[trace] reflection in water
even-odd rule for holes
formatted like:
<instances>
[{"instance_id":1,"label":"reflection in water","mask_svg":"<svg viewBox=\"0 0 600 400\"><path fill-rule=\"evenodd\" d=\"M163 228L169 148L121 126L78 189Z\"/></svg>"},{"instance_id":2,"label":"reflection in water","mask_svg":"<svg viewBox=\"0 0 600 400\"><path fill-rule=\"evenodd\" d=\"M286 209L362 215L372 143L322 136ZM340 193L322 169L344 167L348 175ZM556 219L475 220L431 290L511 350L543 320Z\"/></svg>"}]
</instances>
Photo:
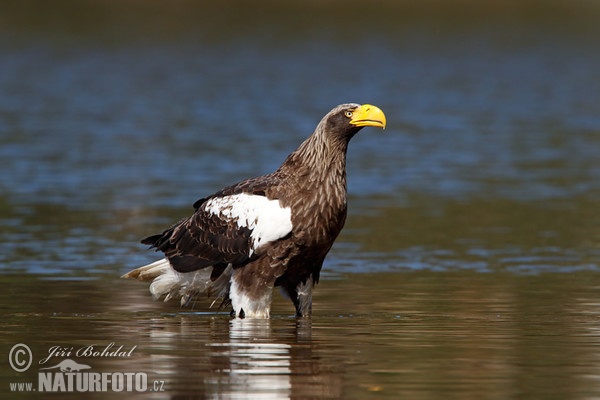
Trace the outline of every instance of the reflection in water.
<instances>
[{"instance_id":1,"label":"reflection in water","mask_svg":"<svg viewBox=\"0 0 600 400\"><path fill-rule=\"evenodd\" d=\"M324 366L311 339L311 321L289 318L270 320L231 320L225 315L215 317L191 314L164 319L155 319L149 332L151 348L160 350L149 356L153 372L166 381L171 394L191 391L197 394L202 391L209 398L236 399L242 398L281 399L296 397L300 394L302 398L340 398L342 374L334 368Z\"/></svg>"},{"instance_id":2,"label":"reflection in water","mask_svg":"<svg viewBox=\"0 0 600 400\"><path fill-rule=\"evenodd\" d=\"M214 390L212 398L222 398L227 399L249 397L264 399L278 399L289 398L291 394L291 357L289 344L275 343L270 341L270 320L243 320L235 319L230 322L230 328L229 341L225 343L215 343L209 344L211 359L215 367L224 365L217 370L219 374L205 379L210 389Z\"/></svg>"}]
</instances>

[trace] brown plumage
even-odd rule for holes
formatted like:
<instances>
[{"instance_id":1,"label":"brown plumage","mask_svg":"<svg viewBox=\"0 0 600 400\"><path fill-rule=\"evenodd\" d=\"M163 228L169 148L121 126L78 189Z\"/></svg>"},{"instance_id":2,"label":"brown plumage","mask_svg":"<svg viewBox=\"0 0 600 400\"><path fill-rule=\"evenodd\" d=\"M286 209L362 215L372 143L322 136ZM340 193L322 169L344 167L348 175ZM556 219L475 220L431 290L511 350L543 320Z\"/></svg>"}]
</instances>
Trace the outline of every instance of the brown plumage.
<instances>
[{"instance_id":1,"label":"brown plumage","mask_svg":"<svg viewBox=\"0 0 600 400\"><path fill-rule=\"evenodd\" d=\"M194 214L159 234L146 238L142 242L164 253L165 259L136 269L124 275L146 281L153 280L150 290L156 299L166 294L165 301L179 295L183 305L199 294L223 298L225 305L230 301L233 309L232 314L238 317L269 318L272 288L279 285L293 302L298 316L310 316L312 305L312 288L318 281L323 262L344 224L346 217L346 154L349 141L364 126L385 127L385 116L380 109L371 105L343 104L336 107L323 117L312 135L293 152L274 173L242 181L196 202Z\"/></svg>"}]
</instances>

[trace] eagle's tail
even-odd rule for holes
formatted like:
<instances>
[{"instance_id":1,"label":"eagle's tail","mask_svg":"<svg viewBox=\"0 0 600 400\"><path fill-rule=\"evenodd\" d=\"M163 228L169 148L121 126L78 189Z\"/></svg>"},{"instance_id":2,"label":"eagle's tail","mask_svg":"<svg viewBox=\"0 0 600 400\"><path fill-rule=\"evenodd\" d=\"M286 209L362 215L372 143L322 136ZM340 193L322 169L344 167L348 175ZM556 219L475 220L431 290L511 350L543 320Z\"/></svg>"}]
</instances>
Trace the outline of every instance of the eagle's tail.
<instances>
[{"instance_id":1,"label":"eagle's tail","mask_svg":"<svg viewBox=\"0 0 600 400\"><path fill-rule=\"evenodd\" d=\"M165 295L164 301L181 296L181 306L189 304L192 299L204 293L208 297L215 297L215 303L218 298L222 300L221 305L223 306L227 304L229 297L229 290L232 267L228 266L215 280L211 279L213 268L209 267L190 272L179 272L172 268L172 267L167 257L160 260L133 270L123 275L122 278L133 278L143 281L153 281L150 285L150 291L154 300L157 300Z\"/></svg>"}]
</instances>

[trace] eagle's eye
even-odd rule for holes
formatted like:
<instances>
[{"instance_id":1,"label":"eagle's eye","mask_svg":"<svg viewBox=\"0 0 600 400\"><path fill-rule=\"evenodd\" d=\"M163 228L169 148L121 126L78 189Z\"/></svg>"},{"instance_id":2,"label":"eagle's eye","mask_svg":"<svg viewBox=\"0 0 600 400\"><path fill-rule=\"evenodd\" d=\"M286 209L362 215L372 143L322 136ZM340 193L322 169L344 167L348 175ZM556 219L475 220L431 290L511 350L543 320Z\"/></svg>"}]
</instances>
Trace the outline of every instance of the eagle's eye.
<instances>
[{"instance_id":1,"label":"eagle's eye","mask_svg":"<svg viewBox=\"0 0 600 400\"><path fill-rule=\"evenodd\" d=\"M346 117L351 118L353 116L353 112L351 111L346 111L345 114Z\"/></svg>"}]
</instances>

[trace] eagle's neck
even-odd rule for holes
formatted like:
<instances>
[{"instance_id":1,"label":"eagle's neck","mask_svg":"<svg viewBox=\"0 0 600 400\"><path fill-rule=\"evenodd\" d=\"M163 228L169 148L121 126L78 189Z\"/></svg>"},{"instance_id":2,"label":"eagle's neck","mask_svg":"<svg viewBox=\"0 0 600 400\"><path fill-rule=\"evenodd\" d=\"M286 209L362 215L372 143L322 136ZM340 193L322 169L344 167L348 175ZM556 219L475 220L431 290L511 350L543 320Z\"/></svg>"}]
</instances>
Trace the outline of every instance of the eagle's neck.
<instances>
[{"instance_id":1,"label":"eagle's neck","mask_svg":"<svg viewBox=\"0 0 600 400\"><path fill-rule=\"evenodd\" d=\"M291 154L280 168L280 172L286 176L286 181L290 184L288 200L292 210L292 221L296 231L311 232L309 236L318 243L324 244L327 249L333 242L343 227L346 216L346 153L348 144L348 140L337 140L327 136L322 130L317 129L314 134L301 144L297 150Z\"/></svg>"},{"instance_id":2,"label":"eagle's neck","mask_svg":"<svg viewBox=\"0 0 600 400\"><path fill-rule=\"evenodd\" d=\"M322 130L318 129L310 137L303 142L295 152L290 155L282 167L288 166L293 168L295 175L301 177L302 182L298 182L305 190L310 189L316 189L325 191L322 195L333 195L342 196L345 203L346 189L346 156L348 144L348 140L328 137Z\"/></svg>"}]
</instances>

